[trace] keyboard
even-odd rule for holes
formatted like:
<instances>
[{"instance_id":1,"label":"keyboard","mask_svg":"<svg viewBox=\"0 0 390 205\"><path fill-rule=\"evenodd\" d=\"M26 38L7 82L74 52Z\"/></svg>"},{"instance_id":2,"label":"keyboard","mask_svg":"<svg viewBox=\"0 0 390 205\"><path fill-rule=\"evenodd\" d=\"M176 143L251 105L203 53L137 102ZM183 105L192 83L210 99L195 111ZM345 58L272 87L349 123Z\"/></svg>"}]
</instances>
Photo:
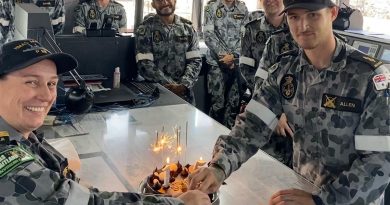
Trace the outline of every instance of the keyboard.
<instances>
[{"instance_id":1,"label":"keyboard","mask_svg":"<svg viewBox=\"0 0 390 205\"><path fill-rule=\"evenodd\" d=\"M152 83L140 82L128 82L124 84L133 92L138 95L141 95L153 97L158 97L159 95L159 90L157 86Z\"/></svg>"}]
</instances>

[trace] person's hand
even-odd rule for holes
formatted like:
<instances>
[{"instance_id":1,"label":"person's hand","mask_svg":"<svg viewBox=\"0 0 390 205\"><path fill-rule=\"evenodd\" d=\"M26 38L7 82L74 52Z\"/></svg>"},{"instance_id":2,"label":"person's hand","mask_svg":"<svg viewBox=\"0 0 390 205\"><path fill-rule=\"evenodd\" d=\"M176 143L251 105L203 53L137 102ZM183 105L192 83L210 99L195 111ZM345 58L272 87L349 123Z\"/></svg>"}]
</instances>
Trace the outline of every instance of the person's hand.
<instances>
[{"instance_id":1,"label":"person's hand","mask_svg":"<svg viewBox=\"0 0 390 205\"><path fill-rule=\"evenodd\" d=\"M186 96L187 92L187 87L181 84L165 84L164 87L165 87L169 90L177 95L182 97Z\"/></svg>"},{"instance_id":2,"label":"person's hand","mask_svg":"<svg viewBox=\"0 0 390 205\"><path fill-rule=\"evenodd\" d=\"M284 113L280 116L277 127L275 129L276 134L286 137L288 136L292 137L294 133L288 124L287 118L285 114Z\"/></svg>"},{"instance_id":3,"label":"person's hand","mask_svg":"<svg viewBox=\"0 0 390 205\"><path fill-rule=\"evenodd\" d=\"M188 191L178 196L177 198L181 199L184 203L186 205L211 205L210 199L208 195L198 190L188 190Z\"/></svg>"},{"instance_id":4,"label":"person's hand","mask_svg":"<svg viewBox=\"0 0 390 205\"><path fill-rule=\"evenodd\" d=\"M227 55L220 56L219 62L220 62L224 64L231 69L235 68L234 67L234 55L232 54L225 54Z\"/></svg>"},{"instance_id":5,"label":"person's hand","mask_svg":"<svg viewBox=\"0 0 390 205\"><path fill-rule=\"evenodd\" d=\"M215 193L219 188L222 184L226 176L223 170L219 168L210 166L212 167L203 167L197 170L189 176L189 189L194 190L192 189L197 189L205 193Z\"/></svg>"},{"instance_id":6,"label":"person's hand","mask_svg":"<svg viewBox=\"0 0 390 205\"><path fill-rule=\"evenodd\" d=\"M268 205L315 205L315 202L314 202L311 194L302 190L296 189L289 189L287 190L283 190L279 191L272 195L270 200Z\"/></svg>"}]
</instances>

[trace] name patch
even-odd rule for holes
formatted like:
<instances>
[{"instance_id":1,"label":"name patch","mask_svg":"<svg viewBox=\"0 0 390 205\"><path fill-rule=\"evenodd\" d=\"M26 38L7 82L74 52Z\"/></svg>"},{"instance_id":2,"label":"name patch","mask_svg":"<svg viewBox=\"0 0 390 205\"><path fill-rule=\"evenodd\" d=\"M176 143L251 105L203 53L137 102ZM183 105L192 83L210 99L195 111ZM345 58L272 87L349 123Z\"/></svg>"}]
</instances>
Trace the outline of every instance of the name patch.
<instances>
[{"instance_id":1,"label":"name patch","mask_svg":"<svg viewBox=\"0 0 390 205\"><path fill-rule=\"evenodd\" d=\"M322 101L321 106L325 108L348 112L361 113L362 111L362 104L360 100L352 98L337 96L330 94L326 94L325 92L322 97Z\"/></svg>"},{"instance_id":2,"label":"name patch","mask_svg":"<svg viewBox=\"0 0 390 205\"><path fill-rule=\"evenodd\" d=\"M14 147L10 149L8 149L0 153L0 177L4 176L16 168L20 165L27 162L35 160L35 158L30 154L21 148L19 147Z\"/></svg>"}]
</instances>

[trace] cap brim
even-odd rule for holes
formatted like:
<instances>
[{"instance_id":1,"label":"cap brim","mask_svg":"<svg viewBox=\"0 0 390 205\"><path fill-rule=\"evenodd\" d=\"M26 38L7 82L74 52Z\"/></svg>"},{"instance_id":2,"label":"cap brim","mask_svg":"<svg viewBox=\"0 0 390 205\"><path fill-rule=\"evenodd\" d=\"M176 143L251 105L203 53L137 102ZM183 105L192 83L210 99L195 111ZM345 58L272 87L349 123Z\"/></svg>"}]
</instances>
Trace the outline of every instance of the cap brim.
<instances>
[{"instance_id":1,"label":"cap brim","mask_svg":"<svg viewBox=\"0 0 390 205\"><path fill-rule=\"evenodd\" d=\"M69 71L77 68L78 67L78 63L76 59L72 56L68 54L64 53L53 53L55 54L51 54L42 56L35 58L23 63L16 66L6 72L7 73L24 68L39 62L46 59L51 60L56 64L57 72L58 75Z\"/></svg>"},{"instance_id":2,"label":"cap brim","mask_svg":"<svg viewBox=\"0 0 390 205\"><path fill-rule=\"evenodd\" d=\"M285 7L285 9L278 15L281 15L287 12L288 10L293 9L306 9L312 11L314 11L322 9L327 7L334 6L334 4L325 5L325 4L306 3L305 3L298 3Z\"/></svg>"}]
</instances>

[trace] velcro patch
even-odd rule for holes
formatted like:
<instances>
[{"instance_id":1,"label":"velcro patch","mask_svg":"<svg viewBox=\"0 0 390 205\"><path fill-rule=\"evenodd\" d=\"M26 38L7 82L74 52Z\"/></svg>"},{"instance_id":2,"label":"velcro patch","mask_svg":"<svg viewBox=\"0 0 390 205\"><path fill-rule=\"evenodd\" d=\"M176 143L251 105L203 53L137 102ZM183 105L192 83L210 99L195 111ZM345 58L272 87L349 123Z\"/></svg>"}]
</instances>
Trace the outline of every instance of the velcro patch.
<instances>
[{"instance_id":1,"label":"velcro patch","mask_svg":"<svg viewBox=\"0 0 390 205\"><path fill-rule=\"evenodd\" d=\"M389 85L390 81L390 74L378 74L373 77L373 80L375 87L378 91L387 89Z\"/></svg>"},{"instance_id":2,"label":"velcro patch","mask_svg":"<svg viewBox=\"0 0 390 205\"><path fill-rule=\"evenodd\" d=\"M6 150L0 153L0 177L2 177L6 175L19 166L24 163L35 160L33 156L23 149L19 147L13 147L11 148Z\"/></svg>"},{"instance_id":3,"label":"velcro patch","mask_svg":"<svg viewBox=\"0 0 390 205\"><path fill-rule=\"evenodd\" d=\"M232 18L235 19L244 19L245 15L246 14L231 14Z\"/></svg>"},{"instance_id":4,"label":"velcro patch","mask_svg":"<svg viewBox=\"0 0 390 205\"><path fill-rule=\"evenodd\" d=\"M338 96L330 94L325 93L324 95L323 93L322 99L321 106L325 108L348 112L361 113L362 111L362 104L361 100L352 98Z\"/></svg>"}]
</instances>

